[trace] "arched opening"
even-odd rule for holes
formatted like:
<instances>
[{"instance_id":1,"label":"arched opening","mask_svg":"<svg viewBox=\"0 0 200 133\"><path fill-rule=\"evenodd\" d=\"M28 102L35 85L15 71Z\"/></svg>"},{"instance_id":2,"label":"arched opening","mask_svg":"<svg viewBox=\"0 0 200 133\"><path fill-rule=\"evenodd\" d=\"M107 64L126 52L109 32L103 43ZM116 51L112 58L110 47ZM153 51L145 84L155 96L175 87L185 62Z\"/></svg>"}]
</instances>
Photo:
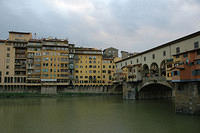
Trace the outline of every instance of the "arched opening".
<instances>
[{"instance_id":1,"label":"arched opening","mask_svg":"<svg viewBox=\"0 0 200 133\"><path fill-rule=\"evenodd\" d=\"M152 63L150 67L150 74L152 77L159 76L159 68L157 64L156 63Z\"/></svg>"},{"instance_id":2,"label":"arched opening","mask_svg":"<svg viewBox=\"0 0 200 133\"><path fill-rule=\"evenodd\" d=\"M152 83L154 84L150 84L145 86L139 90L138 95L138 99L167 99L172 97L172 88L168 86L162 84L156 83Z\"/></svg>"},{"instance_id":3,"label":"arched opening","mask_svg":"<svg viewBox=\"0 0 200 133\"><path fill-rule=\"evenodd\" d=\"M166 60L163 60L160 65L160 72L161 76L166 76Z\"/></svg>"},{"instance_id":4,"label":"arched opening","mask_svg":"<svg viewBox=\"0 0 200 133\"><path fill-rule=\"evenodd\" d=\"M143 67L143 77L149 77L149 68L147 64L144 64Z\"/></svg>"}]
</instances>

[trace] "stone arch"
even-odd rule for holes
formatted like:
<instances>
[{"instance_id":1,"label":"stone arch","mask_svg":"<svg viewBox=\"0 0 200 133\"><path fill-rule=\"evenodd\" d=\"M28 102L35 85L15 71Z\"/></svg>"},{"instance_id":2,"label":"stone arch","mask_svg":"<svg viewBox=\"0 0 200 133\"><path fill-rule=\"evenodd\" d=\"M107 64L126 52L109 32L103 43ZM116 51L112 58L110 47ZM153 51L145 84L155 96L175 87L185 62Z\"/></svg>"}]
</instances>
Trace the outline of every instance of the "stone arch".
<instances>
[{"instance_id":1,"label":"stone arch","mask_svg":"<svg viewBox=\"0 0 200 133\"><path fill-rule=\"evenodd\" d=\"M149 75L149 68L147 64L144 64L143 67L142 72L144 77L148 77Z\"/></svg>"},{"instance_id":2,"label":"stone arch","mask_svg":"<svg viewBox=\"0 0 200 133\"><path fill-rule=\"evenodd\" d=\"M138 99L157 99L166 98L170 98L172 97L172 93L173 89L171 85L170 84L166 82L167 83L163 82L151 82L144 84L138 91Z\"/></svg>"},{"instance_id":3,"label":"stone arch","mask_svg":"<svg viewBox=\"0 0 200 133\"><path fill-rule=\"evenodd\" d=\"M160 65L160 75L162 76L166 76L166 60L163 60Z\"/></svg>"},{"instance_id":4,"label":"stone arch","mask_svg":"<svg viewBox=\"0 0 200 133\"><path fill-rule=\"evenodd\" d=\"M150 75L154 77L155 76L159 76L159 69L158 64L154 62L154 63L151 64L150 69Z\"/></svg>"}]
</instances>

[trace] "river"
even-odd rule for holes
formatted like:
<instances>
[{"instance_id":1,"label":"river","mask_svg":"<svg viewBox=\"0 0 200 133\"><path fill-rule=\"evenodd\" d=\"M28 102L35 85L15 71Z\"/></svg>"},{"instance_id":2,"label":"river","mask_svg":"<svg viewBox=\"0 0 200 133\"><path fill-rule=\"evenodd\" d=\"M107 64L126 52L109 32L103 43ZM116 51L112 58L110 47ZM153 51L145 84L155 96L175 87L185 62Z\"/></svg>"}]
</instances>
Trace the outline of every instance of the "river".
<instances>
[{"instance_id":1,"label":"river","mask_svg":"<svg viewBox=\"0 0 200 133\"><path fill-rule=\"evenodd\" d=\"M174 102L170 100L156 100L128 101L122 100L120 96L93 96L85 97L80 97L51 98L24 98L0 99L0 133L200 133L200 116L192 116L176 114L174 111Z\"/></svg>"}]
</instances>

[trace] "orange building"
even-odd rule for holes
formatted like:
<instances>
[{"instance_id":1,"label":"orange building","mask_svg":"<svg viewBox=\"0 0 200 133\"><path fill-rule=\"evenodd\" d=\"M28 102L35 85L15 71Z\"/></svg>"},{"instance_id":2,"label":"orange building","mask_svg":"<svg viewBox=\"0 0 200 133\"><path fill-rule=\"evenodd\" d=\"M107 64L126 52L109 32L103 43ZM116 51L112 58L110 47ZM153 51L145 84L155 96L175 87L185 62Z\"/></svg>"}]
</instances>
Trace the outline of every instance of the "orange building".
<instances>
[{"instance_id":1,"label":"orange building","mask_svg":"<svg viewBox=\"0 0 200 133\"><path fill-rule=\"evenodd\" d=\"M174 66L172 70L171 71L172 79L171 77L172 82L179 82L196 81L200 81L200 49L195 49L193 50L181 53L174 55Z\"/></svg>"}]
</instances>

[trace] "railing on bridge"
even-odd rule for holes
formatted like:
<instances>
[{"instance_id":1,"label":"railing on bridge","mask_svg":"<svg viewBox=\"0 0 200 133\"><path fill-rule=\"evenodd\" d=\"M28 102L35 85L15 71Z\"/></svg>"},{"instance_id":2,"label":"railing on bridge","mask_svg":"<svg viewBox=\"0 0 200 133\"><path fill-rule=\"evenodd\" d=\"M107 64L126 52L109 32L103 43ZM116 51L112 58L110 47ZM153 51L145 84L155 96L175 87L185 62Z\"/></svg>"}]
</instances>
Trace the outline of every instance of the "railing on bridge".
<instances>
[{"instance_id":1,"label":"railing on bridge","mask_svg":"<svg viewBox=\"0 0 200 133\"><path fill-rule=\"evenodd\" d=\"M166 77L162 76L157 76L155 77L145 77L141 78L143 79L143 82L154 81L166 81Z\"/></svg>"}]
</instances>

